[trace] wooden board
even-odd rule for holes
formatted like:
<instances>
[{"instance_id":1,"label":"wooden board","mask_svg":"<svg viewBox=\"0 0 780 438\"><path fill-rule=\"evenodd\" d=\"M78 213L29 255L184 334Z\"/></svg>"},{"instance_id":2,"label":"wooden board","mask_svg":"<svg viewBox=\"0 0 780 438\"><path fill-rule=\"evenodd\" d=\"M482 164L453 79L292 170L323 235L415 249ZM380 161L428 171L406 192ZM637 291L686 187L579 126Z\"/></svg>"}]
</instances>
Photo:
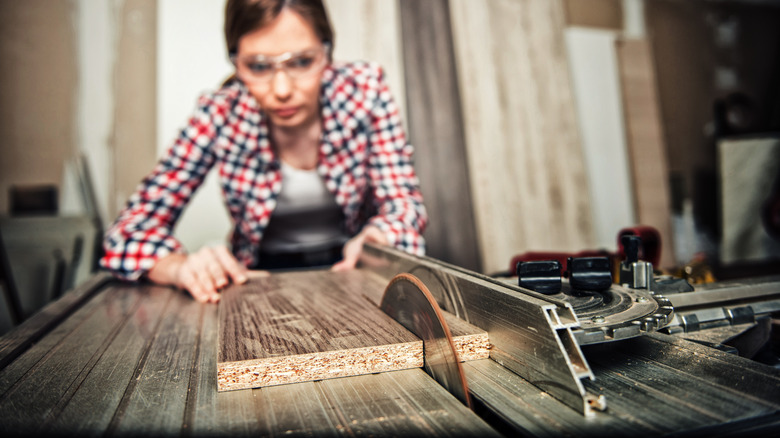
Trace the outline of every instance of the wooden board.
<instances>
[{"instance_id":1,"label":"wooden board","mask_svg":"<svg viewBox=\"0 0 780 438\"><path fill-rule=\"evenodd\" d=\"M571 69L586 169L590 186L590 198L595 238L595 248L617 249L616 238L619 230L636 224L632 184L622 104L622 97L615 45L617 33L613 31L578 27L566 29L566 38Z\"/></svg>"},{"instance_id":2,"label":"wooden board","mask_svg":"<svg viewBox=\"0 0 780 438\"><path fill-rule=\"evenodd\" d=\"M224 292L219 311L218 387L220 391L247 388L252 388L421 367L423 363L423 342L379 309L374 298L384 291L386 281L367 272L357 270L348 272L313 271L280 273L267 278L254 279L246 285L231 288ZM489 343L486 332L450 316L460 355L469 360L488 357Z\"/></svg>"},{"instance_id":3,"label":"wooden board","mask_svg":"<svg viewBox=\"0 0 780 438\"><path fill-rule=\"evenodd\" d=\"M513 255L530 250L572 251L593 247L593 230L587 174L585 170L564 39L565 14L562 0L481 1L453 0L450 4L455 55L463 115L472 198L484 272L505 271Z\"/></svg>"},{"instance_id":4,"label":"wooden board","mask_svg":"<svg viewBox=\"0 0 780 438\"><path fill-rule=\"evenodd\" d=\"M720 260L724 265L744 263L759 263L774 259L780 259L780 243L767 233L762 220L762 211L763 205L772 193L775 182L780 174L780 138L769 136L763 138L759 137L727 139L721 140L718 145L721 222L721 231Z\"/></svg>"},{"instance_id":5,"label":"wooden board","mask_svg":"<svg viewBox=\"0 0 780 438\"><path fill-rule=\"evenodd\" d=\"M667 267L676 265L671 218L671 207L667 157L651 48L647 40L641 39L624 39L617 42L616 47L621 78L627 138L632 172L637 221L641 224L655 227L661 235L662 242L661 267Z\"/></svg>"},{"instance_id":6,"label":"wooden board","mask_svg":"<svg viewBox=\"0 0 780 438\"><path fill-rule=\"evenodd\" d=\"M425 233L427 255L470 270L481 271L481 263L471 194L460 98L450 22L449 4L447 0L401 0L400 7L406 89L408 138L415 147L415 165L429 218Z\"/></svg>"},{"instance_id":7,"label":"wooden board","mask_svg":"<svg viewBox=\"0 0 780 438\"><path fill-rule=\"evenodd\" d=\"M217 305L197 303L184 292L160 286L107 283L101 275L79 292L66 295L0 341L0 428L6 436L97 436L106 435L211 437L216 435L247 436L359 435L364 436L495 436L491 428L420 369L415 369L252 390L217 392Z\"/></svg>"},{"instance_id":8,"label":"wooden board","mask_svg":"<svg viewBox=\"0 0 780 438\"><path fill-rule=\"evenodd\" d=\"M340 273L325 271L305 271L273 274L269 277L255 279L245 285L231 288L223 293L219 311L220 326L218 364L218 387L220 391L292 383L421 367L423 363L422 341L393 320L362 295L362 288L383 289L384 285L370 277L360 275L356 271Z\"/></svg>"},{"instance_id":9,"label":"wooden board","mask_svg":"<svg viewBox=\"0 0 780 438\"><path fill-rule=\"evenodd\" d=\"M573 26L608 29L618 31L623 29L623 9L622 0L565 0L566 22L567 26Z\"/></svg>"}]
</instances>

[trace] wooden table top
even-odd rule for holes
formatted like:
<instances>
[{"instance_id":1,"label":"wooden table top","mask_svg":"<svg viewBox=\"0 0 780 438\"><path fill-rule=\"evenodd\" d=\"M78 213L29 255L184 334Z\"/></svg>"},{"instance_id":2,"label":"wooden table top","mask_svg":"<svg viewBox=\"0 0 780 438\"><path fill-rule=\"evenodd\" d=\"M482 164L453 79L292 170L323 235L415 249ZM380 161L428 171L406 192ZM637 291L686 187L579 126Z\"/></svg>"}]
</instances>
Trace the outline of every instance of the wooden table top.
<instances>
[{"instance_id":1,"label":"wooden table top","mask_svg":"<svg viewBox=\"0 0 780 438\"><path fill-rule=\"evenodd\" d=\"M69 434L236 435L326 434L335 435L493 435L494 431L418 368L358 376L218 393L217 388L217 356L218 318L217 305L197 303L182 291L153 285L119 283L101 274L47 307L0 340L0 429L4 433Z\"/></svg>"},{"instance_id":2,"label":"wooden table top","mask_svg":"<svg viewBox=\"0 0 780 438\"><path fill-rule=\"evenodd\" d=\"M166 287L118 282L100 274L48 306L0 340L0 434L127 435L260 435L495 436L495 430L443 389L420 368L224 392L217 392L218 306L194 302L186 293ZM676 432L780 430L780 370L668 335L653 334L631 340L590 346L586 351L597 379L584 382L595 392L607 394L609 410L586 417L489 358L463 363L472 396L501 414L501 430L532 436L662 436ZM499 425L498 414L490 418L493 426Z\"/></svg>"}]
</instances>

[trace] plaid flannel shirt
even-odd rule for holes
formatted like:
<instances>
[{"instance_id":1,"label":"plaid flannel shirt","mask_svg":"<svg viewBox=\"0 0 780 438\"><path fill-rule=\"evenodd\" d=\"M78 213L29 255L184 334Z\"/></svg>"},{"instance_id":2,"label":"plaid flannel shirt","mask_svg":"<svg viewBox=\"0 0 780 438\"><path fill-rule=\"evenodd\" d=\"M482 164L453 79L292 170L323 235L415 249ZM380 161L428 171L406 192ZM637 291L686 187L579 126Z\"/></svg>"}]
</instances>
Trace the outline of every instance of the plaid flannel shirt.
<instances>
[{"instance_id":1,"label":"plaid flannel shirt","mask_svg":"<svg viewBox=\"0 0 780 438\"><path fill-rule=\"evenodd\" d=\"M201 97L196 111L173 145L161 159L151 174L144 179L106 235L104 242L105 254L99 263L118 277L134 281L150 270L158 259L175 252L184 252L182 245L171 235L178 217L210 169L217 166L224 199L234 226L231 239L232 252L246 267L256 264L261 239L272 214L283 182L279 162L271 145L267 122L256 101L240 81L233 81L217 91ZM323 133L317 170L344 212L346 230L353 236L366 224L375 225L384 232L393 246L415 254L424 254L423 232L427 218L412 163L413 148L407 143L397 108L384 81L382 69L374 63L331 64L323 73L320 98Z\"/></svg>"}]
</instances>

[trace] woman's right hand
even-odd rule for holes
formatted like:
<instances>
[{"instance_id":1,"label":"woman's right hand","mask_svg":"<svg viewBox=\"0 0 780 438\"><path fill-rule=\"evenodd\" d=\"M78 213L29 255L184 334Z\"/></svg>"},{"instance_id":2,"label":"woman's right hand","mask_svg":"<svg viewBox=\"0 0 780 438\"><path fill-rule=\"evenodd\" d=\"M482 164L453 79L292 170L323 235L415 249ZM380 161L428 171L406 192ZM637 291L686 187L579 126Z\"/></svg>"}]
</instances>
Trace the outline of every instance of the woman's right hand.
<instances>
[{"instance_id":1,"label":"woman's right hand","mask_svg":"<svg viewBox=\"0 0 780 438\"><path fill-rule=\"evenodd\" d=\"M243 284L249 279L250 275L267 275L267 273L261 273L251 274L249 270L236 260L224 245L216 247L205 247L194 253L190 254L175 253L162 258L156 264L148 273L147 277L154 283L177 286L188 291L198 302L210 302L217 303L220 298L220 290L231 282L235 284Z\"/></svg>"}]
</instances>

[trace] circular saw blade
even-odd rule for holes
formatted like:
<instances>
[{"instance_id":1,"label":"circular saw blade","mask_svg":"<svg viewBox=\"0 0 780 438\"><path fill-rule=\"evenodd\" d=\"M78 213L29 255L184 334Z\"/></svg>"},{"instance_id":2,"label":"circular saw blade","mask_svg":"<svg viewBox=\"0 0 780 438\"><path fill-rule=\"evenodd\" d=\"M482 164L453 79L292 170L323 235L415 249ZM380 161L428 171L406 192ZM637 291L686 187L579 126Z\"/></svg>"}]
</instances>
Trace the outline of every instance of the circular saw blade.
<instances>
[{"instance_id":1,"label":"circular saw blade","mask_svg":"<svg viewBox=\"0 0 780 438\"><path fill-rule=\"evenodd\" d=\"M423 340L424 356L424 368L436 381L467 406L471 409L471 402L465 377L453 343L452 336L436 301L426 286L414 275L404 273L394 277L386 288L380 306L383 311L417 336Z\"/></svg>"}]
</instances>

